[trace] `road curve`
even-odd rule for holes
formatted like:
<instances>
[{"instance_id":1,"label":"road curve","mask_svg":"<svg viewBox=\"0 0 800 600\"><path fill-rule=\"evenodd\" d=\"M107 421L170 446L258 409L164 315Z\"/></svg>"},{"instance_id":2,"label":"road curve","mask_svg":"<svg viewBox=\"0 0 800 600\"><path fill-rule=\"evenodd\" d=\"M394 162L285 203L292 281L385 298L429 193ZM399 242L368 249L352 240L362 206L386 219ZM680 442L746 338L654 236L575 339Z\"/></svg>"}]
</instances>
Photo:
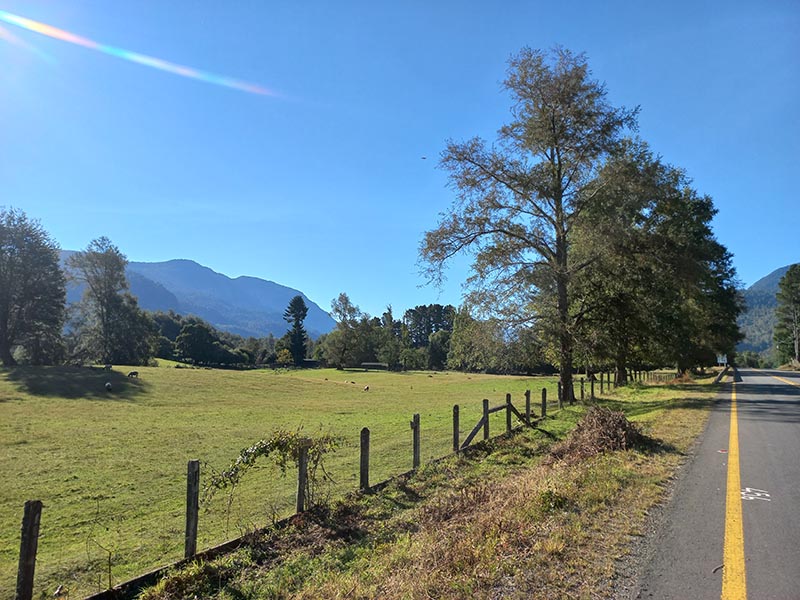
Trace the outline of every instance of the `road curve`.
<instances>
[{"instance_id":1,"label":"road curve","mask_svg":"<svg viewBox=\"0 0 800 600\"><path fill-rule=\"evenodd\" d=\"M665 513L662 526L649 543L650 553L640 575L633 597L665 599L749 599L800 600L800 373L759 370L741 370L734 384L727 384L714 406L705 432L694 457L679 480ZM743 554L743 563L736 564L737 547Z\"/></svg>"}]
</instances>

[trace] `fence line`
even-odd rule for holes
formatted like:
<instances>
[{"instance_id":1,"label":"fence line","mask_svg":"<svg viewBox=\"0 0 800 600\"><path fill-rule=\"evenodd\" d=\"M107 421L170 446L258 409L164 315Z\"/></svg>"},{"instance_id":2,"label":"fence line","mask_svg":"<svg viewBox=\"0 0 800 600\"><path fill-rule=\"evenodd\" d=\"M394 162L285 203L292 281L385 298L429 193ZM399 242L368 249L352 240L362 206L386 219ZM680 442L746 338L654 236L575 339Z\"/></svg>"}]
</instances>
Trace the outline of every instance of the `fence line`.
<instances>
[{"instance_id":1,"label":"fence line","mask_svg":"<svg viewBox=\"0 0 800 600\"><path fill-rule=\"evenodd\" d=\"M244 543L246 536L228 541L198 553L196 548L198 527L200 476L200 461L191 459L187 467L186 519L184 558L101 592L88 596L85 600L107 600L123 598L153 583L167 570L200 558L208 560L237 548ZM542 388L540 417L532 413L530 390L524 391L525 405L524 413L513 405L510 393L506 394L505 403L491 408L487 398L482 401L482 416L460 445L460 410L458 405L453 406L453 454L467 450L479 432L483 429L483 440L490 440L490 414L506 411L505 436L512 434L512 415L517 417L524 427L532 427L548 417L546 388ZM41 500L26 501L22 529L19 565L15 600L31 600L33 596L33 583L42 507ZM389 478L377 484L369 484L370 429L363 427L360 435L359 490L365 492L378 490L397 478L411 474L420 467L421 431L420 415L415 412L410 423L412 431L412 470ZM295 515L308 509L308 454L310 439L300 447ZM631 371L630 381L664 382L673 380L675 375L646 371ZM559 410L564 408L565 395L570 406L576 401L574 384L566 394L559 380L557 401ZM600 395L604 394L606 386L612 388L612 374L600 371ZM594 400L596 375L590 375L590 400ZM584 402L585 394L584 379L580 377L580 399ZM274 523L274 527L282 527L289 523L291 516ZM615 388L618 380L615 372L613 382ZM266 527L256 531L263 532L270 528Z\"/></svg>"}]
</instances>

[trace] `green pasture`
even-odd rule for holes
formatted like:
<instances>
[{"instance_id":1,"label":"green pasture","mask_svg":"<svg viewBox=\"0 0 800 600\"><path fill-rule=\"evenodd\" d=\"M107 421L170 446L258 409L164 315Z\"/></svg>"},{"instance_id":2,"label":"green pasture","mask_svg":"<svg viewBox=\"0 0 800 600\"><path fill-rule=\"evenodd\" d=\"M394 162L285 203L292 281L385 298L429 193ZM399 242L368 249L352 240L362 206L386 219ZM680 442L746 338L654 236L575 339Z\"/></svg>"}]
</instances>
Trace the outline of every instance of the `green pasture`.
<instances>
[{"instance_id":1,"label":"green pasture","mask_svg":"<svg viewBox=\"0 0 800 600\"><path fill-rule=\"evenodd\" d=\"M108 586L109 577L114 584L182 557L187 460L201 459L202 476L224 468L243 448L281 428L340 434L346 442L326 463L334 480L329 493L338 494L358 487L358 435L364 426L371 429L371 482L377 482L410 469L412 457L410 421L414 413L421 413L422 460L448 455L452 447L452 406L460 404L462 440L481 416L481 398L489 398L493 407L504 402L508 392L519 409L524 410L524 390L531 389L533 410L538 414L542 388L546 386L551 402L555 397L555 378L497 376L441 372L400 373L323 370L283 371L228 371L164 367L138 368L139 379L125 377L128 370L120 366L110 373L84 367L23 367L0 370L0 565L0 597L12 597L18 558L20 525L24 500L39 499L44 503L36 574L37 592L51 596L57 585L66 585L73 599ZM209 547L291 513L297 476L290 472L284 479L276 467L267 462L239 487L231 500L224 492L201 507L199 548ZM506 419L503 412L492 415L492 436L503 432ZM103 384L113 384L109 393Z\"/></svg>"}]
</instances>

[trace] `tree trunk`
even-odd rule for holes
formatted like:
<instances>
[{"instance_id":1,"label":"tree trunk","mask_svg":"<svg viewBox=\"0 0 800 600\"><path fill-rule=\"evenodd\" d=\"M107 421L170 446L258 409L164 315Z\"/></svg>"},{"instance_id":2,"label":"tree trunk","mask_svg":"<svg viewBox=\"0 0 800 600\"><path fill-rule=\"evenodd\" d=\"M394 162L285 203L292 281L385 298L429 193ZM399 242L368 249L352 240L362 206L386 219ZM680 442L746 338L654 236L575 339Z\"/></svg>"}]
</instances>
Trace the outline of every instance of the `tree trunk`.
<instances>
[{"instance_id":1,"label":"tree trunk","mask_svg":"<svg viewBox=\"0 0 800 600\"><path fill-rule=\"evenodd\" d=\"M623 386L627 385L628 381L627 371L626 364L624 359L618 359L615 364L616 378L617 386Z\"/></svg>"},{"instance_id":2,"label":"tree trunk","mask_svg":"<svg viewBox=\"0 0 800 600\"><path fill-rule=\"evenodd\" d=\"M11 353L11 347L6 339L0 339L0 361L2 361L3 365L7 367L11 366L15 366L17 364Z\"/></svg>"},{"instance_id":3,"label":"tree trunk","mask_svg":"<svg viewBox=\"0 0 800 600\"><path fill-rule=\"evenodd\" d=\"M569 401L572 393L573 349L573 344L569 324L568 280L567 269L567 243L566 236L558 234L556 240L556 259L558 266L556 274L557 304L559 322L560 364L560 379L564 396L563 401Z\"/></svg>"}]
</instances>

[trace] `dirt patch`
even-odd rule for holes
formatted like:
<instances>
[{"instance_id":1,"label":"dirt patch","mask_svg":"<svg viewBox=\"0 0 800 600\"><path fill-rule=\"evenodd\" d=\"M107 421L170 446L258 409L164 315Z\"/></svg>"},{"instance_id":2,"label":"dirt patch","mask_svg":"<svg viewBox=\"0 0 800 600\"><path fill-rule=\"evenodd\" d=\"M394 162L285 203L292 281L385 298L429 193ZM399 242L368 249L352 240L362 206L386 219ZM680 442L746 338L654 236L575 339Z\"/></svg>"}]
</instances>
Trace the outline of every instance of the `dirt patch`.
<instances>
[{"instance_id":1,"label":"dirt patch","mask_svg":"<svg viewBox=\"0 0 800 600\"><path fill-rule=\"evenodd\" d=\"M623 412L600 407L592 407L578 423L567 439L552 448L548 462L562 461L575 462L605 452L630 449L640 445L645 441L645 437L636 425L627 420Z\"/></svg>"}]
</instances>

